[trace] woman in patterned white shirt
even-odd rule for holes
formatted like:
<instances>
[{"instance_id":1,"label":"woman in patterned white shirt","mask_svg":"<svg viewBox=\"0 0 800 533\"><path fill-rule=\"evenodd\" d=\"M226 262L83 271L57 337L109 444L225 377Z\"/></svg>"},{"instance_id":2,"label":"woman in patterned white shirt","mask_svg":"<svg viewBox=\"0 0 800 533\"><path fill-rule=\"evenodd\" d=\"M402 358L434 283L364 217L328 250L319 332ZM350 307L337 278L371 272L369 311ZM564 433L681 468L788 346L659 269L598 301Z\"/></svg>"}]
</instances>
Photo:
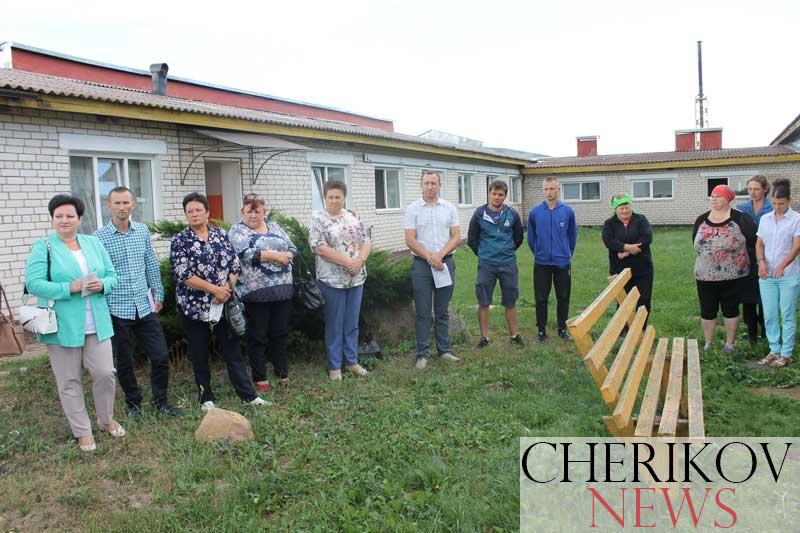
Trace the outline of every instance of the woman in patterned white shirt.
<instances>
[{"instance_id":1,"label":"woman in patterned white shirt","mask_svg":"<svg viewBox=\"0 0 800 533\"><path fill-rule=\"evenodd\" d=\"M344 208L347 188L343 182L329 181L323 186L325 209L314 213L309 233L309 243L316 256L316 277L325 301L325 341L328 360L329 377L333 380L341 380L343 361L352 373L358 376L366 376L368 371L358 364L359 317L364 283L367 275L365 265L371 250L371 242L368 230L355 213Z\"/></svg>"}]
</instances>

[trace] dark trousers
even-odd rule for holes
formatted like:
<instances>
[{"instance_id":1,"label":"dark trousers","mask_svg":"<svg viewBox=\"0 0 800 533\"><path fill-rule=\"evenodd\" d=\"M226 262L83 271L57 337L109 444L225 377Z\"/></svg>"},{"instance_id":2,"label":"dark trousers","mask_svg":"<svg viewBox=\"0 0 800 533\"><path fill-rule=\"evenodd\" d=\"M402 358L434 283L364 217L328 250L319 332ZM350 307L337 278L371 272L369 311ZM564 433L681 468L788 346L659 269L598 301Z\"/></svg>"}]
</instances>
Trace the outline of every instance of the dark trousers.
<instances>
[{"instance_id":1,"label":"dark trousers","mask_svg":"<svg viewBox=\"0 0 800 533\"><path fill-rule=\"evenodd\" d=\"M450 351L449 340L449 304L454 291L456 269L453 257L449 255L443 260L450 272L452 284L446 287L436 288L430 266L422 259L415 256L412 263L412 283L416 317L415 322L416 349L418 358L429 358L430 352L430 339L431 321L434 320L434 329L437 354L441 355ZM431 312L433 308L433 317Z\"/></svg>"},{"instance_id":2,"label":"dark trousers","mask_svg":"<svg viewBox=\"0 0 800 533\"><path fill-rule=\"evenodd\" d=\"M747 328L748 335L748 339L753 342L757 340L759 336L759 326L762 338L766 336L766 330L765 326L763 308L761 304L751 303L742 303L743 318Z\"/></svg>"},{"instance_id":3,"label":"dark trousers","mask_svg":"<svg viewBox=\"0 0 800 533\"><path fill-rule=\"evenodd\" d=\"M654 275L655 273L651 272L645 275L632 277L625 286L626 293L630 291L634 286L638 289L640 295L637 306L644 306L648 312L648 319L651 312L651 304Z\"/></svg>"},{"instance_id":4,"label":"dark trousers","mask_svg":"<svg viewBox=\"0 0 800 533\"><path fill-rule=\"evenodd\" d=\"M128 407L140 406L142 402L142 396L134 371L133 335L148 357L151 368L151 387L153 404L160 405L167 403L169 371L168 351L162 326L155 313L151 313L143 317L138 317L132 320L112 316L114 335L111 340L118 380L125 394L125 400Z\"/></svg>"},{"instance_id":5,"label":"dark trousers","mask_svg":"<svg viewBox=\"0 0 800 533\"><path fill-rule=\"evenodd\" d=\"M211 385L211 377L209 363L209 350L211 342L212 330L209 323L190 319L182 315L189 357L192 365L200 402L214 401L215 397ZM213 331L217 341L217 345L223 355L231 383L241 400L248 401L255 399L256 395L253 385L248 378L246 365L241 353L239 337L228 338L226 322L222 320L214 326Z\"/></svg>"},{"instance_id":6,"label":"dark trousers","mask_svg":"<svg viewBox=\"0 0 800 533\"><path fill-rule=\"evenodd\" d=\"M266 361L265 352L268 346L270 359L277 377L282 379L288 377L288 356L287 345L292 308L291 299L271 302L245 302L247 317L246 352L249 359L253 382L267 381Z\"/></svg>"},{"instance_id":7,"label":"dark trousers","mask_svg":"<svg viewBox=\"0 0 800 533\"><path fill-rule=\"evenodd\" d=\"M534 293L536 308L536 316L537 328L540 332L544 332L547 324L548 306L551 285L555 287L557 306L557 319L559 331L566 330L566 324L568 316L571 287L571 269L570 265L563 267L535 264L533 273Z\"/></svg>"}]
</instances>

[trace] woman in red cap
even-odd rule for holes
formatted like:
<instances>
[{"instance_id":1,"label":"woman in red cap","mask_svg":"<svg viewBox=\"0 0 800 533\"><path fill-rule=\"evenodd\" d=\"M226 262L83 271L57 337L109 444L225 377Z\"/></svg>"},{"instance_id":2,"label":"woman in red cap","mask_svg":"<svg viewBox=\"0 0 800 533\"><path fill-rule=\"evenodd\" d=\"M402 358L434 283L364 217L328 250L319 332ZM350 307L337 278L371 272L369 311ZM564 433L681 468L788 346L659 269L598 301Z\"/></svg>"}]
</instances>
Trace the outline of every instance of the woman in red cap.
<instances>
[{"instance_id":1,"label":"woman in red cap","mask_svg":"<svg viewBox=\"0 0 800 533\"><path fill-rule=\"evenodd\" d=\"M718 311L721 307L727 337L722 351L729 353L733 351L739 320L738 310L740 285L747 278L755 248L756 229L752 219L741 212L730 207L730 203L735 197L735 192L727 185L718 185L711 192L711 210L700 215L695 222L692 235L695 250L697 254L694 270L701 313L701 323L705 342L704 349L708 351L712 346Z\"/></svg>"}]
</instances>

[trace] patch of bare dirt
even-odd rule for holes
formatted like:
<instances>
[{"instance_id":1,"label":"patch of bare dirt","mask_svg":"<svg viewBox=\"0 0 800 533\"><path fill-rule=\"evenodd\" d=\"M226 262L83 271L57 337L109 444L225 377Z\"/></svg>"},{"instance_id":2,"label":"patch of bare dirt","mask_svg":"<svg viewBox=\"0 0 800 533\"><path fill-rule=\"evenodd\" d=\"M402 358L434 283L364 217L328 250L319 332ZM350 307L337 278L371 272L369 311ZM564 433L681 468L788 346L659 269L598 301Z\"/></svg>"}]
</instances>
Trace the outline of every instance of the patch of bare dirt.
<instances>
[{"instance_id":1,"label":"patch of bare dirt","mask_svg":"<svg viewBox=\"0 0 800 533\"><path fill-rule=\"evenodd\" d=\"M800 387L783 388L775 387L762 387L750 389L751 393L759 396L778 395L784 396L794 400L800 400Z\"/></svg>"}]
</instances>

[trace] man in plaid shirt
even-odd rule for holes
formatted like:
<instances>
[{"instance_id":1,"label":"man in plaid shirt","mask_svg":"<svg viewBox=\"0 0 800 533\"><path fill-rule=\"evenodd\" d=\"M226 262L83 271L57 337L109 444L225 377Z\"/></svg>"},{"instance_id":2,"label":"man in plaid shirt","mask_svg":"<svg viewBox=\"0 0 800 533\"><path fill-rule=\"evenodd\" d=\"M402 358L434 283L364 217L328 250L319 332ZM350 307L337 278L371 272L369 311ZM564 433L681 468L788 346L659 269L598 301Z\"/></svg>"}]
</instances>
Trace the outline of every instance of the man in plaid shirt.
<instances>
[{"instance_id":1,"label":"man in plaid shirt","mask_svg":"<svg viewBox=\"0 0 800 533\"><path fill-rule=\"evenodd\" d=\"M112 215L110 223L94 232L108 252L119 276L119 283L111 293L106 295L114 329L112 343L118 379L125 394L126 405L129 415L136 416L141 414L142 395L134 373L132 335L136 336L139 344L148 355L151 365L151 386L153 403L159 412L174 416L182 415L182 411L168 403L168 389L169 367L168 352L163 329L156 315L162 309L164 293L160 277L160 271L147 226L130 220L131 213L135 207L135 199L129 188L120 186L111 190L108 197L107 206Z\"/></svg>"}]
</instances>

